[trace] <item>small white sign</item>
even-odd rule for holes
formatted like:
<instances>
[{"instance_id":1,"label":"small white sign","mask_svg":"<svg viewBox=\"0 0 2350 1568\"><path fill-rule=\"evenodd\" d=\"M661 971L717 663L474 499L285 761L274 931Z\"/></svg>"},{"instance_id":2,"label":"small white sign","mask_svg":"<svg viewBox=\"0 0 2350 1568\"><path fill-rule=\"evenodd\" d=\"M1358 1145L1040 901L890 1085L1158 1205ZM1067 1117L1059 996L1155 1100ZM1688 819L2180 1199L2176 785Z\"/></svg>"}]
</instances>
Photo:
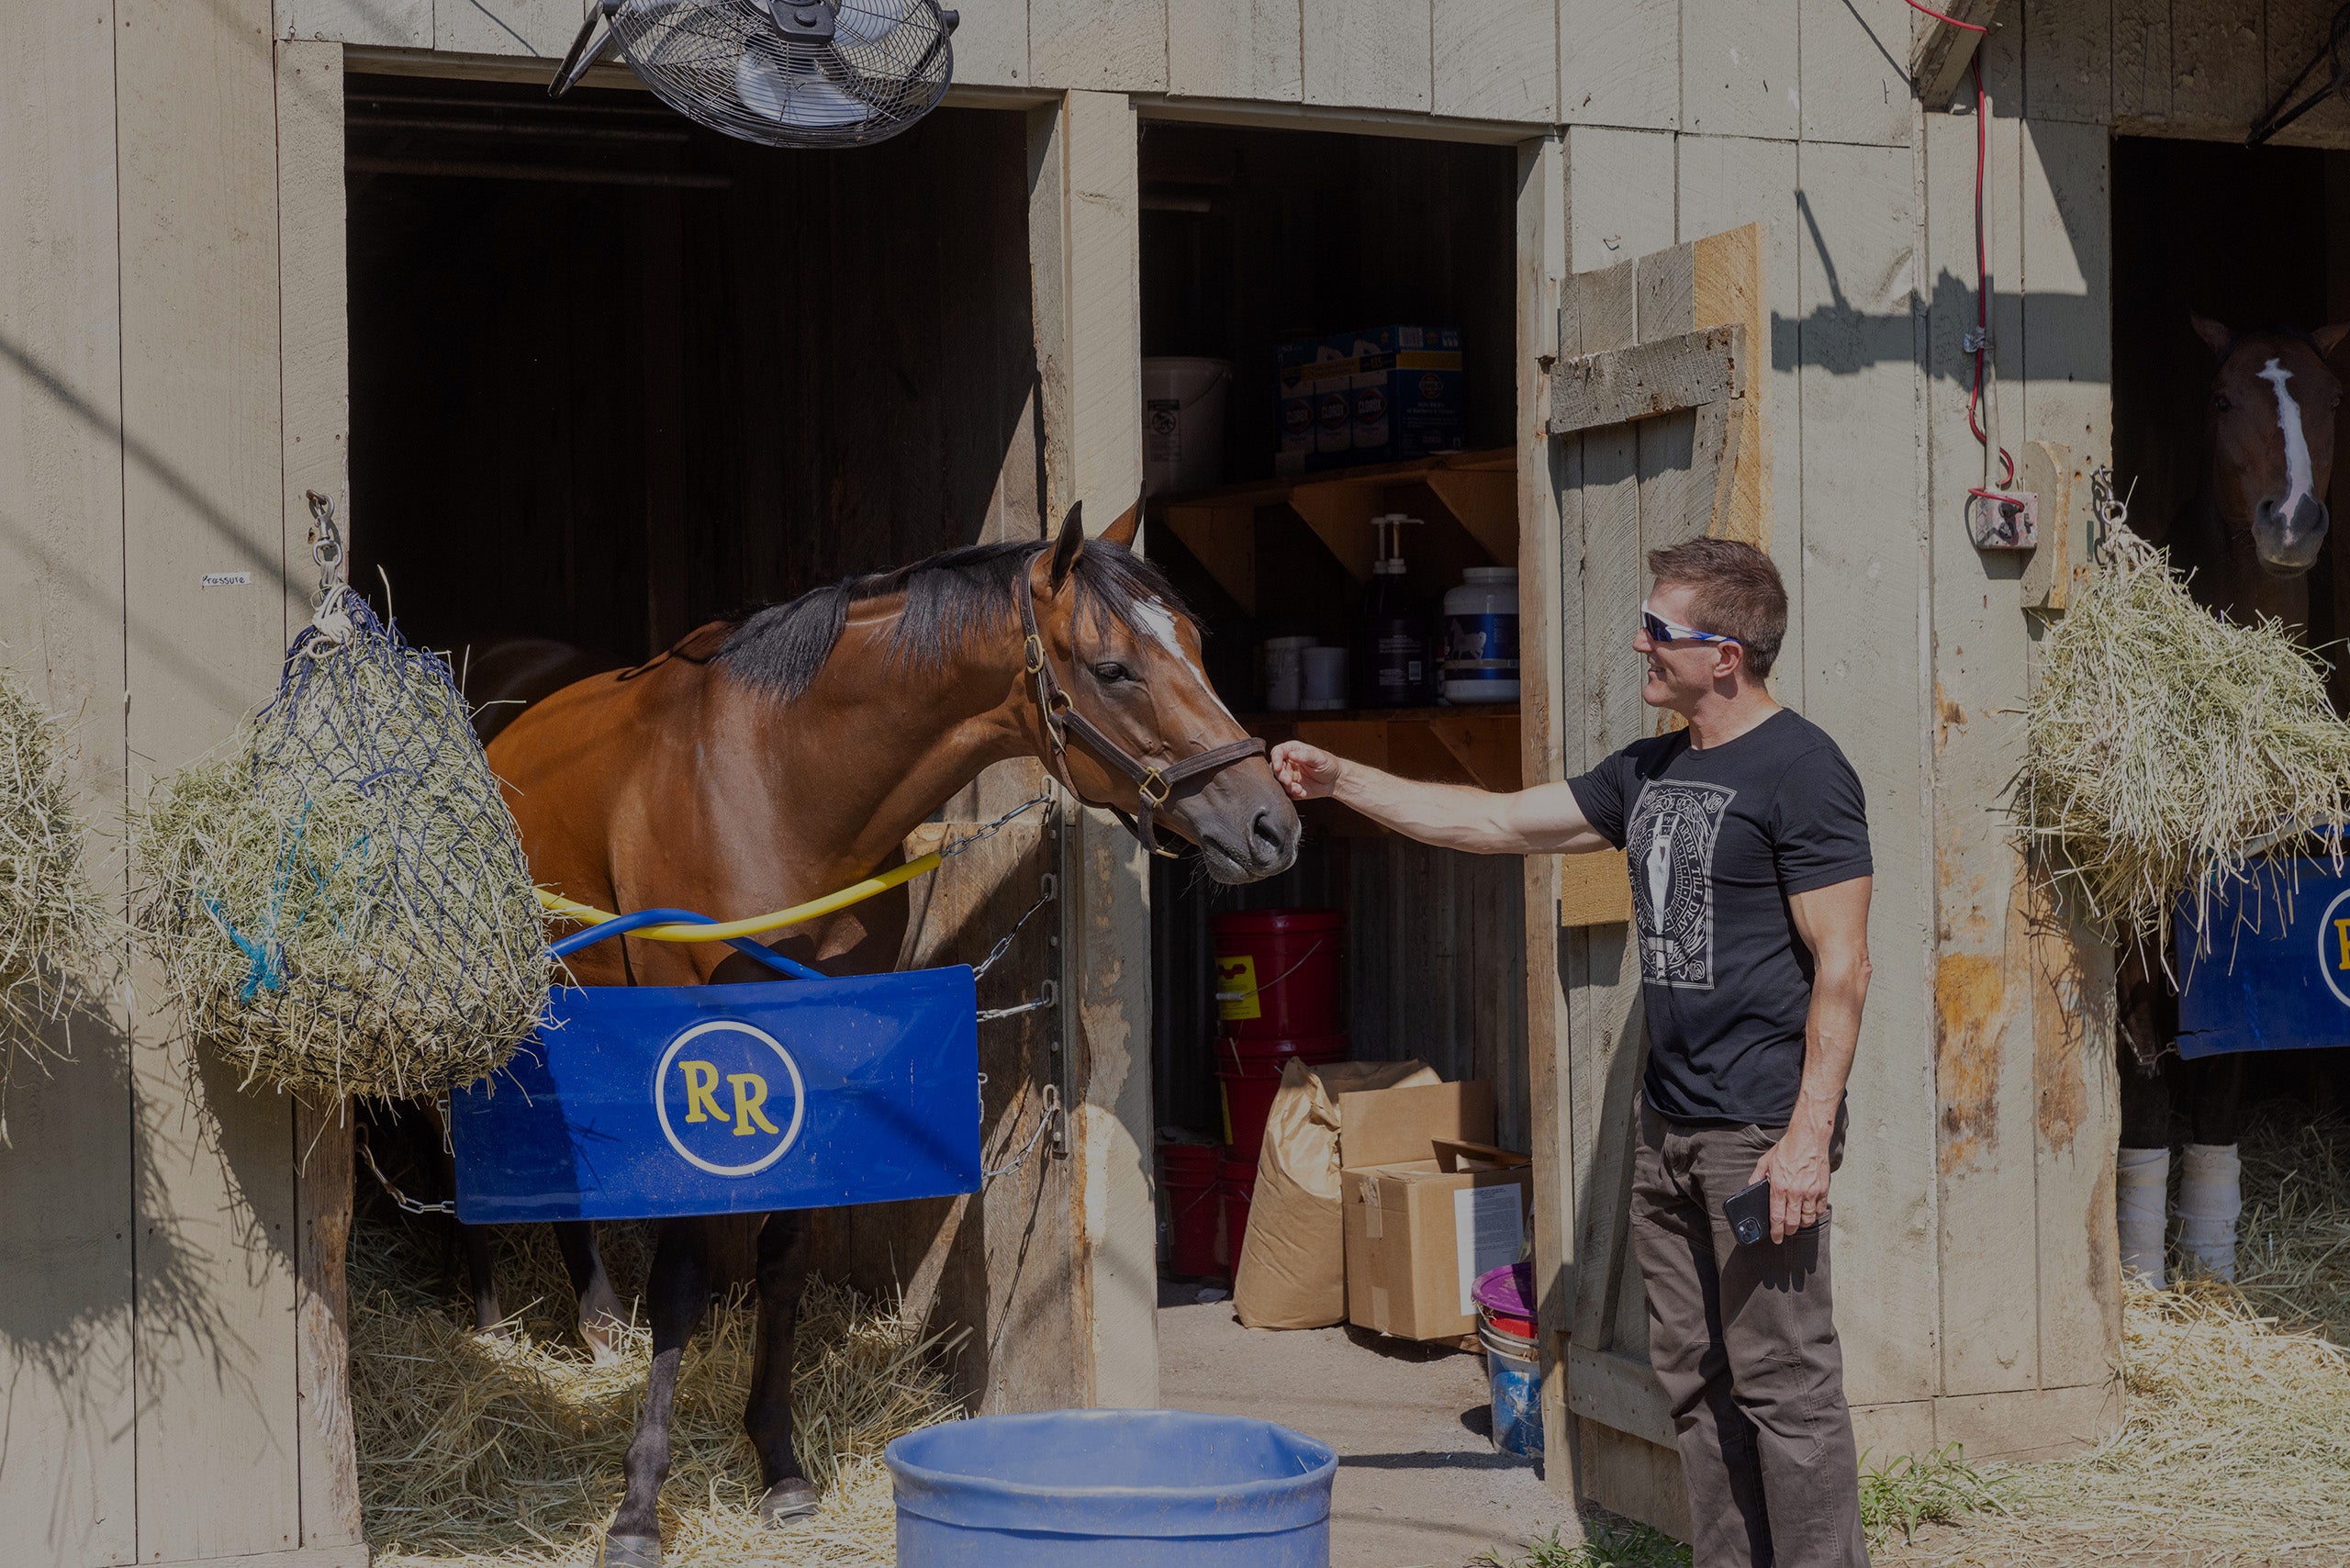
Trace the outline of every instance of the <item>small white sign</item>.
<instances>
[{"instance_id":1,"label":"small white sign","mask_svg":"<svg viewBox=\"0 0 2350 1568\"><path fill-rule=\"evenodd\" d=\"M1477 1279L1486 1271L1519 1260L1524 1240L1521 1188L1512 1183L1458 1189L1453 1193L1460 1315L1469 1316L1476 1313L1472 1293Z\"/></svg>"},{"instance_id":2,"label":"small white sign","mask_svg":"<svg viewBox=\"0 0 2350 1568\"><path fill-rule=\"evenodd\" d=\"M211 588L240 586L249 586L254 581L252 571L234 571L230 572L209 572L202 575L201 581L203 587Z\"/></svg>"}]
</instances>

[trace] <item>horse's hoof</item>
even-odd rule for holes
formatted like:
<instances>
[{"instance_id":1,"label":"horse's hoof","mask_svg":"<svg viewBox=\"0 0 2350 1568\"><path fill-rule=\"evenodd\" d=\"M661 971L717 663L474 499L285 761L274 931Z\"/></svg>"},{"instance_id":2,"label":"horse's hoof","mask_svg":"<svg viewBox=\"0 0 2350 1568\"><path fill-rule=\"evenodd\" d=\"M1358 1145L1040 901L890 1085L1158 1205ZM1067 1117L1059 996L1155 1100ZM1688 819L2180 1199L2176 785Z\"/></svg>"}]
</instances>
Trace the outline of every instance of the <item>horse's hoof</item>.
<instances>
[{"instance_id":1,"label":"horse's hoof","mask_svg":"<svg viewBox=\"0 0 2350 1568\"><path fill-rule=\"evenodd\" d=\"M633 1536L606 1535L598 1560L598 1568L661 1568L661 1541L657 1536Z\"/></svg>"},{"instance_id":2,"label":"horse's hoof","mask_svg":"<svg viewBox=\"0 0 2350 1568\"><path fill-rule=\"evenodd\" d=\"M767 1490L761 1506L762 1518L770 1525L811 1515L818 1511L821 1495L811 1484L803 1478L790 1477L778 1481Z\"/></svg>"}]
</instances>

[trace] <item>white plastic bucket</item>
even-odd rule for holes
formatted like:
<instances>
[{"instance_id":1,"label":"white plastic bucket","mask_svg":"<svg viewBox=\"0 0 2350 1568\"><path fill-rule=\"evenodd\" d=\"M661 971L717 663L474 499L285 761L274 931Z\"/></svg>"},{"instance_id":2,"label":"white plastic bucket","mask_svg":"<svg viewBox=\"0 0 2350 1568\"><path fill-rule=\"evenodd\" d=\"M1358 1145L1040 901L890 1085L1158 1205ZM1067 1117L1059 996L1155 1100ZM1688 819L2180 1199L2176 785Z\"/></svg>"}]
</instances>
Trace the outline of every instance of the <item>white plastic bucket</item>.
<instances>
[{"instance_id":1,"label":"white plastic bucket","mask_svg":"<svg viewBox=\"0 0 2350 1568\"><path fill-rule=\"evenodd\" d=\"M1226 398L1234 363L1203 356L1147 357L1141 361L1146 481L1153 497L1210 488L1222 482Z\"/></svg>"}]
</instances>

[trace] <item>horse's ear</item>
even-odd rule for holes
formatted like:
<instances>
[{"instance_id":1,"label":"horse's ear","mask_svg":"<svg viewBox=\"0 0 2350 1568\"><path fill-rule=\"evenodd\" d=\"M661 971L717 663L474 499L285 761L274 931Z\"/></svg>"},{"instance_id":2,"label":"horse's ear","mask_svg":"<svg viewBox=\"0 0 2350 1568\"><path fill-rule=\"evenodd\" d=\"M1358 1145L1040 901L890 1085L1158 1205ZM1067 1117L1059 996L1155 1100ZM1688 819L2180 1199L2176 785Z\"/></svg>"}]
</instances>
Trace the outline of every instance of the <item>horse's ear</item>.
<instances>
[{"instance_id":1,"label":"horse's ear","mask_svg":"<svg viewBox=\"0 0 2350 1568\"><path fill-rule=\"evenodd\" d=\"M2345 337L2350 337L2350 321L2319 327L2310 335L2322 356L2330 360Z\"/></svg>"},{"instance_id":2,"label":"horse's ear","mask_svg":"<svg viewBox=\"0 0 2350 1568\"><path fill-rule=\"evenodd\" d=\"M1069 576L1085 542L1085 534L1081 518L1081 502L1070 506L1052 550L1049 577L1050 588L1057 592Z\"/></svg>"},{"instance_id":3,"label":"horse's ear","mask_svg":"<svg viewBox=\"0 0 2350 1568\"><path fill-rule=\"evenodd\" d=\"M1130 551L1134 548L1140 522L1141 499L1138 496L1136 502L1109 525L1101 537Z\"/></svg>"},{"instance_id":4,"label":"horse's ear","mask_svg":"<svg viewBox=\"0 0 2350 1568\"><path fill-rule=\"evenodd\" d=\"M2224 356L2236 336L2230 328L2221 323L2190 311L2190 320L2194 330L2215 355Z\"/></svg>"}]
</instances>

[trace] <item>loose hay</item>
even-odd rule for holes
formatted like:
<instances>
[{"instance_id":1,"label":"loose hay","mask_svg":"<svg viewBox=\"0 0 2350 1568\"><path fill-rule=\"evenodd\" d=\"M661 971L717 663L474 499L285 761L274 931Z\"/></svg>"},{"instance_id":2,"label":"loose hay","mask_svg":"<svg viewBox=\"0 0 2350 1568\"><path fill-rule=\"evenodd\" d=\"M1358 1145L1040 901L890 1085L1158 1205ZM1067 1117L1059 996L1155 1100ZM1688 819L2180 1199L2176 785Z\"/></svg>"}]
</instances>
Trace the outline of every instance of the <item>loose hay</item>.
<instances>
[{"instance_id":1,"label":"loose hay","mask_svg":"<svg viewBox=\"0 0 2350 1568\"><path fill-rule=\"evenodd\" d=\"M586 1568L623 1491L622 1464L649 1372L650 1333L640 1326L625 1331L619 1361L597 1365L569 1326L573 1299L544 1227L500 1233L499 1283L527 1302L501 1340L473 1334L468 1305L436 1283L442 1274L418 1227L366 1222L351 1252L352 1372L365 1529L375 1568ZM823 1497L815 1517L770 1529L758 1518L758 1464L740 1425L753 1357L754 1307L739 1294L715 1306L682 1361L661 1519L666 1568L894 1564L894 1506L881 1450L897 1435L959 1416L942 1362L953 1350L896 1305L812 1278L800 1301L794 1388L796 1452ZM625 1301L635 1294L650 1255L642 1226L599 1226L608 1268Z\"/></svg>"},{"instance_id":2,"label":"loose hay","mask_svg":"<svg viewBox=\"0 0 2350 1568\"><path fill-rule=\"evenodd\" d=\"M2012 807L2036 868L2113 935L2163 942L2178 897L2194 889L2201 899L2245 877L2251 854L2287 828L2321 832L2350 819L2350 726L2334 717L2319 668L2279 622L2233 625L2198 605L2164 554L2118 525L2104 559L2048 638L2042 672L2025 712L2026 754Z\"/></svg>"},{"instance_id":3,"label":"loose hay","mask_svg":"<svg viewBox=\"0 0 2350 1568\"><path fill-rule=\"evenodd\" d=\"M496 1070L535 1028L545 1005L553 965L523 850L442 656L408 646L345 590L350 633L338 644L309 628L289 651L278 694L222 750L168 778L133 822L133 854L141 886L133 920L162 967L183 1021L246 1068L247 1080L352 1094L406 1098L464 1084Z\"/></svg>"},{"instance_id":4,"label":"loose hay","mask_svg":"<svg viewBox=\"0 0 2350 1568\"><path fill-rule=\"evenodd\" d=\"M1879 1559L1902 1564L2154 1563L2212 1568L2337 1568L2350 1562L2350 1351L2325 1332L2350 1325L2344 1240L2350 1238L2350 1129L2338 1120L2288 1115L2270 1106L2244 1137L2245 1208L2238 1287L2201 1280L2165 1292L2132 1282L2125 1293L2121 1369L2127 1416L2120 1431L2087 1452L2045 1463L1984 1466L2012 1512L1983 1517Z\"/></svg>"},{"instance_id":5,"label":"loose hay","mask_svg":"<svg viewBox=\"0 0 2350 1568\"><path fill-rule=\"evenodd\" d=\"M12 677L0 673L0 1147L7 1143L6 1088L19 1057L39 1066L56 1055L47 1026L63 1022L78 1002L105 988L113 971L110 937L117 927L91 884L84 864L89 834L74 804L68 773L68 738L62 726Z\"/></svg>"}]
</instances>

